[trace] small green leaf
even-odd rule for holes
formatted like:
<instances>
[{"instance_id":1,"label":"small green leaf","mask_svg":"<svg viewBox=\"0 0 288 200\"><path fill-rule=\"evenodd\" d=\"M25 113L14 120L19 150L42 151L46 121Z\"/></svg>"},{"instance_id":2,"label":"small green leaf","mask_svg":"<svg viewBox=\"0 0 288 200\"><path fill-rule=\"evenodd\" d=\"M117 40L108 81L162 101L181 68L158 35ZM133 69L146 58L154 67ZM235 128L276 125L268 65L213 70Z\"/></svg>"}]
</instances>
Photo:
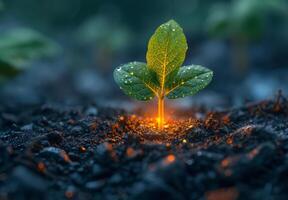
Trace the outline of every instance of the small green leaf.
<instances>
[{"instance_id":1,"label":"small green leaf","mask_svg":"<svg viewBox=\"0 0 288 200\"><path fill-rule=\"evenodd\" d=\"M124 92L126 94L138 100L147 101L152 99L157 93L157 89L158 85L156 77L153 72L150 71L147 67L145 63L137 62L130 62L132 63L125 64L115 69L114 74L114 78L116 82Z\"/></svg>"},{"instance_id":2,"label":"small green leaf","mask_svg":"<svg viewBox=\"0 0 288 200\"><path fill-rule=\"evenodd\" d=\"M213 76L213 72L210 70L204 67L197 65L192 65L190 66L185 66L181 67L177 74L174 78L174 80L170 80L166 85L166 92L167 98L172 99L181 98L187 96L193 95L207 86L211 81Z\"/></svg>"},{"instance_id":3,"label":"small green leaf","mask_svg":"<svg viewBox=\"0 0 288 200\"><path fill-rule=\"evenodd\" d=\"M173 20L171 20L166 23L159 26L149 41L147 55L146 53L147 64L150 69L157 73L159 82L161 87L165 85L166 76L173 71L178 69L182 65L184 61L187 49L187 45L186 38L181 27Z\"/></svg>"}]
</instances>

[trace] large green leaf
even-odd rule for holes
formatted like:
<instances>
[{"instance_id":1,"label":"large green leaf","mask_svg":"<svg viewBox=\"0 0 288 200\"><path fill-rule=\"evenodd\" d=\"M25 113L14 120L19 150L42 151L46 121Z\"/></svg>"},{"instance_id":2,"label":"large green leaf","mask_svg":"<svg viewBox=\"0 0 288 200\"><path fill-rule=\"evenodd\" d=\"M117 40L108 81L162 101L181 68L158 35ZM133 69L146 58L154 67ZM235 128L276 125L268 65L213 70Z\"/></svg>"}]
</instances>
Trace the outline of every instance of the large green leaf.
<instances>
[{"instance_id":1,"label":"large green leaf","mask_svg":"<svg viewBox=\"0 0 288 200\"><path fill-rule=\"evenodd\" d=\"M182 65L184 61L187 49L187 45L186 38L181 27L173 20L171 20L166 23L161 25L155 32L150 39L148 46L148 50L146 54L147 64L149 68L157 73L159 82L161 87L164 86L167 75L173 71L178 69Z\"/></svg>"},{"instance_id":2,"label":"large green leaf","mask_svg":"<svg viewBox=\"0 0 288 200\"><path fill-rule=\"evenodd\" d=\"M181 98L187 96L193 95L207 86L211 81L213 76L213 72L210 70L204 67L197 65L193 65L189 66L184 66L180 68L177 74L174 78L173 81L171 80L167 83L166 84L166 92L167 98L172 99Z\"/></svg>"},{"instance_id":3,"label":"large green leaf","mask_svg":"<svg viewBox=\"0 0 288 200\"><path fill-rule=\"evenodd\" d=\"M158 86L156 77L147 67L145 63L137 62L130 62L132 63L125 64L117 68L114 72L114 78L116 82L124 92L126 94L138 100L147 101L152 99L157 93L157 88Z\"/></svg>"}]
</instances>

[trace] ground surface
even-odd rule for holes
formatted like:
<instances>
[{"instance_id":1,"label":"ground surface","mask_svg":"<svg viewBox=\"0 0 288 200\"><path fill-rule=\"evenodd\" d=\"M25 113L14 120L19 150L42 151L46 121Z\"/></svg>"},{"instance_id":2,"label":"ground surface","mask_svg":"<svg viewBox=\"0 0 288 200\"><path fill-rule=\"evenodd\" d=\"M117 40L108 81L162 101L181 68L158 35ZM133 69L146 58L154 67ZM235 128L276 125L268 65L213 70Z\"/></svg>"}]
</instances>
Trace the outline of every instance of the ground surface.
<instances>
[{"instance_id":1,"label":"ground surface","mask_svg":"<svg viewBox=\"0 0 288 200\"><path fill-rule=\"evenodd\" d=\"M97 106L65 108L53 105L43 105L38 107L17 109L2 108L0 115L0 199L52 199L79 199L83 200L96 199L106 200L127 199L158 199L172 200L192 199L223 200L246 199L288 199L288 102L283 96L279 96L274 100L252 104L225 112L206 113L196 120L196 113L190 114L191 119L170 122L160 134L149 119L142 119L134 115L129 115L122 111L97 107Z\"/></svg>"}]
</instances>

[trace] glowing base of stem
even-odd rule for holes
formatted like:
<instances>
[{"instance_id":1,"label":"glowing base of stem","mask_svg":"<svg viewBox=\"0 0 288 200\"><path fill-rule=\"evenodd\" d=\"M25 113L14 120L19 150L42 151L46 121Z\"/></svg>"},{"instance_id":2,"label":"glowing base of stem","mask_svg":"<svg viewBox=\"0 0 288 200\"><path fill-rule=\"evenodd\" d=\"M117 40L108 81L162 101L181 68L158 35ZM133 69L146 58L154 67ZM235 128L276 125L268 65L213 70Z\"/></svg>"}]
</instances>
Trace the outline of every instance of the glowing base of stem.
<instances>
[{"instance_id":1,"label":"glowing base of stem","mask_svg":"<svg viewBox=\"0 0 288 200\"><path fill-rule=\"evenodd\" d=\"M158 98L158 120L157 118L158 123L158 127L159 129L163 129L164 124L165 120L164 113L164 98Z\"/></svg>"}]
</instances>

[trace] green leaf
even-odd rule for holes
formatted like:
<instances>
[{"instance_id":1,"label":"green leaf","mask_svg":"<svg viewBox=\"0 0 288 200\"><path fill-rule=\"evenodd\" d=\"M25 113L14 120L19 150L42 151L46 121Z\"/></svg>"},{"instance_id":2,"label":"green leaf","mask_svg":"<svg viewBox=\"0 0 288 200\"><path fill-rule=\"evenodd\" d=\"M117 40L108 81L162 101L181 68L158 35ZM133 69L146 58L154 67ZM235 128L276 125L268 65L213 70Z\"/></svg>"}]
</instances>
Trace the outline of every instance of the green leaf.
<instances>
[{"instance_id":1,"label":"green leaf","mask_svg":"<svg viewBox=\"0 0 288 200\"><path fill-rule=\"evenodd\" d=\"M2 1L3 0L0 0L0 12L4 9L4 5Z\"/></svg>"},{"instance_id":2,"label":"green leaf","mask_svg":"<svg viewBox=\"0 0 288 200\"><path fill-rule=\"evenodd\" d=\"M267 19L269 19L271 14L275 13L283 18L286 18L287 9L287 1L283 0L240 0L238 1L231 1L228 3L220 2L213 5L212 10L210 10L206 26L208 28L209 32L216 36L220 36L226 38L243 38L246 40L251 40L259 38L263 33Z\"/></svg>"},{"instance_id":3,"label":"green leaf","mask_svg":"<svg viewBox=\"0 0 288 200\"><path fill-rule=\"evenodd\" d=\"M0 59L6 62L15 67L20 68L24 68L33 61L45 57L50 57L55 55L59 53L60 47L54 42L47 38L41 34L33 30L25 28L16 28L9 30L0 34Z\"/></svg>"},{"instance_id":4,"label":"green leaf","mask_svg":"<svg viewBox=\"0 0 288 200\"><path fill-rule=\"evenodd\" d=\"M133 36L128 28L123 24L118 21L119 20L112 19L113 23L111 23L111 19L109 17L101 15L96 15L98 16L94 16L87 20L81 25L76 33L76 38L80 44L89 45L94 45L98 49L108 49L112 51L117 51L115 52L124 51L131 44L131 40Z\"/></svg>"},{"instance_id":5,"label":"green leaf","mask_svg":"<svg viewBox=\"0 0 288 200\"><path fill-rule=\"evenodd\" d=\"M159 82L161 87L164 86L167 75L172 72L176 70L183 64L185 57L187 49L187 45L186 38L181 27L173 20L171 20L166 23L159 26L153 35L150 39L148 46L148 50L146 56L148 68L152 70L157 73Z\"/></svg>"},{"instance_id":6,"label":"green leaf","mask_svg":"<svg viewBox=\"0 0 288 200\"><path fill-rule=\"evenodd\" d=\"M32 62L41 58L45 58L54 56L60 52L60 48L57 44L36 31L30 29L24 28L14 28L0 33L0 78L3 82L9 78L11 78L15 76L25 69L29 67Z\"/></svg>"},{"instance_id":7,"label":"green leaf","mask_svg":"<svg viewBox=\"0 0 288 200\"><path fill-rule=\"evenodd\" d=\"M2 78L5 77L13 77L17 75L21 70L16 68L8 63L2 60L0 60L0 76L2 76Z\"/></svg>"},{"instance_id":8,"label":"green leaf","mask_svg":"<svg viewBox=\"0 0 288 200\"><path fill-rule=\"evenodd\" d=\"M138 100L146 101L150 100L156 95L157 91L158 84L157 81L155 74L148 69L145 63L137 62L130 62L132 63L125 64L115 69L114 74L114 78L116 82L124 92L126 94Z\"/></svg>"},{"instance_id":9,"label":"green leaf","mask_svg":"<svg viewBox=\"0 0 288 200\"><path fill-rule=\"evenodd\" d=\"M166 92L167 98L172 99L181 98L187 96L193 95L207 86L211 81L213 76L213 72L210 70L204 67L197 65L192 65L190 66L184 66L180 68L176 76L175 76L173 81L169 81L166 85Z\"/></svg>"}]
</instances>

